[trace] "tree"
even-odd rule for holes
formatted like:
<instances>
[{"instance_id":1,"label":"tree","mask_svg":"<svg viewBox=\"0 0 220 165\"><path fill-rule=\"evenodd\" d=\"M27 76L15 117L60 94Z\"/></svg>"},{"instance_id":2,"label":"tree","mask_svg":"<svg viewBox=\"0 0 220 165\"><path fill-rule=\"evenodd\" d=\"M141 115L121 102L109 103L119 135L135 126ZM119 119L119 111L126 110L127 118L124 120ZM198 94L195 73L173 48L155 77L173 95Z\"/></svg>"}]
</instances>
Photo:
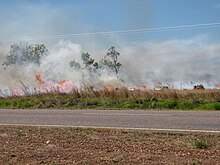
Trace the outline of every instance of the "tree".
<instances>
[{"instance_id":1,"label":"tree","mask_svg":"<svg viewBox=\"0 0 220 165\"><path fill-rule=\"evenodd\" d=\"M93 72L97 72L98 69L102 69L106 68L112 71L117 74L118 74L119 70L122 65L122 64L118 62L118 56L121 54L114 49L116 48L112 46L108 51L104 57L104 58L99 61L100 62L95 62L95 61L88 52L86 53L82 53L81 55L81 59L83 63L83 66L82 66L77 62L73 59L69 64L69 65L77 70L83 69L81 70L86 70L92 73Z\"/></svg>"},{"instance_id":2,"label":"tree","mask_svg":"<svg viewBox=\"0 0 220 165\"><path fill-rule=\"evenodd\" d=\"M87 52L88 53L82 53L81 55L81 59L83 63L83 67L79 64L81 63L76 62L74 59L68 64L72 67L77 70L81 70L79 69L86 70L91 72L95 71L94 72L99 68L99 66L98 62L94 62L96 61L92 58L91 59L91 55Z\"/></svg>"},{"instance_id":3,"label":"tree","mask_svg":"<svg viewBox=\"0 0 220 165\"><path fill-rule=\"evenodd\" d=\"M6 66L21 65L19 66L25 65L31 63L35 64L40 65L42 57L48 55L48 50L44 44L36 44L32 45L26 42L19 42L21 43L11 45L10 51L9 52L3 65Z\"/></svg>"},{"instance_id":4,"label":"tree","mask_svg":"<svg viewBox=\"0 0 220 165\"><path fill-rule=\"evenodd\" d=\"M73 60L68 64L76 70L80 70L81 69L81 65L79 63L74 60Z\"/></svg>"},{"instance_id":5,"label":"tree","mask_svg":"<svg viewBox=\"0 0 220 165\"><path fill-rule=\"evenodd\" d=\"M90 70L91 71L93 69L94 59L90 57L92 56L87 52L88 53L83 53L81 54L81 58L83 62L84 65L84 69Z\"/></svg>"},{"instance_id":6,"label":"tree","mask_svg":"<svg viewBox=\"0 0 220 165\"><path fill-rule=\"evenodd\" d=\"M118 57L120 54L121 53L117 52L114 46L113 46L109 48L108 51L105 56L103 60L101 61L102 65L103 66L105 67L106 66L115 73L118 74L119 70L122 65L122 64L118 62Z\"/></svg>"}]
</instances>

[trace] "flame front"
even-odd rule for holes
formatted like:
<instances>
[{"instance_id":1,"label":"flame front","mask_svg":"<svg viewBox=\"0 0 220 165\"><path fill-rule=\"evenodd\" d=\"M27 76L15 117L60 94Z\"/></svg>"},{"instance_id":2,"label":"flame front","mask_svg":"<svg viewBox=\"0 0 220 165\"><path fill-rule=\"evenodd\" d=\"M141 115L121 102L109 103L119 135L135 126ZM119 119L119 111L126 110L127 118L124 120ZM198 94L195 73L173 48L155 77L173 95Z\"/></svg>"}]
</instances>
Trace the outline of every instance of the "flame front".
<instances>
[{"instance_id":1,"label":"flame front","mask_svg":"<svg viewBox=\"0 0 220 165\"><path fill-rule=\"evenodd\" d=\"M45 83L43 79L42 78L41 74L39 73L38 72L35 76L35 79L39 87L41 87L45 86Z\"/></svg>"},{"instance_id":2,"label":"flame front","mask_svg":"<svg viewBox=\"0 0 220 165\"><path fill-rule=\"evenodd\" d=\"M116 90L114 88L105 86L104 89L104 90L108 92Z\"/></svg>"}]
</instances>

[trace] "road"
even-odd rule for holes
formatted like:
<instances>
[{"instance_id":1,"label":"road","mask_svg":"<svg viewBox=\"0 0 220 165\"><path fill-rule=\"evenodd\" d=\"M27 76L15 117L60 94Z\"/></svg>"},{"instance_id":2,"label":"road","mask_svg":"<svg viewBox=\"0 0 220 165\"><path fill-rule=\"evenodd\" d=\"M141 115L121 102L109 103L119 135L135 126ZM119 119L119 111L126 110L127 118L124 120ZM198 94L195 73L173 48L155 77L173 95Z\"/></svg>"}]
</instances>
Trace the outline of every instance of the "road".
<instances>
[{"instance_id":1,"label":"road","mask_svg":"<svg viewBox=\"0 0 220 165\"><path fill-rule=\"evenodd\" d=\"M135 129L167 130L187 131L210 132L215 132L220 133L220 112L216 111L171 111L141 110L5 110L1 109L0 112L0 125L27 125L50 126L55 126L88 127L111 127Z\"/></svg>"}]
</instances>

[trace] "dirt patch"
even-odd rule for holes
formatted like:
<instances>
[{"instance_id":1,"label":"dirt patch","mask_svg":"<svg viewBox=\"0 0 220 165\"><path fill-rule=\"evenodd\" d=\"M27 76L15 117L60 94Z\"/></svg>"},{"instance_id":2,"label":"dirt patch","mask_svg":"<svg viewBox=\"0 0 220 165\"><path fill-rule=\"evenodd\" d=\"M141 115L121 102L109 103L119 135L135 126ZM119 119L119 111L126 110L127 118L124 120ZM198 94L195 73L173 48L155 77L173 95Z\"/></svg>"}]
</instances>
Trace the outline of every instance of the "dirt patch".
<instances>
[{"instance_id":1,"label":"dirt patch","mask_svg":"<svg viewBox=\"0 0 220 165\"><path fill-rule=\"evenodd\" d=\"M183 133L159 132L154 132L139 130L124 130L102 129L61 128L25 127L0 126L0 164L46 164L50 165L67 164L218 164L220 161L220 134ZM202 144L202 148L199 144Z\"/></svg>"}]
</instances>

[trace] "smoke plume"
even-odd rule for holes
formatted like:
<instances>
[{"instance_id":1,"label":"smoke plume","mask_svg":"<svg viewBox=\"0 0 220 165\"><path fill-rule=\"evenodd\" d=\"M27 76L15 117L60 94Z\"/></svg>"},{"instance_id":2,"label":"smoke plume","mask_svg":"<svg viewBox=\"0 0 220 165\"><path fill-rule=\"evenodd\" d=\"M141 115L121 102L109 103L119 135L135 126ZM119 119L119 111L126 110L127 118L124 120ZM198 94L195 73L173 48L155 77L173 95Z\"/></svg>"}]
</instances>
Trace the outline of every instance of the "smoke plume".
<instances>
[{"instance_id":1,"label":"smoke plume","mask_svg":"<svg viewBox=\"0 0 220 165\"><path fill-rule=\"evenodd\" d=\"M165 83L174 84L172 83L181 84L181 83L186 84L191 82L195 84L200 83L206 84L206 86L214 86L215 84L220 82L219 69L220 71L220 54L219 56L220 48L220 43L208 44L205 39L201 38L196 38L188 40L173 40L157 42L151 42L135 43L135 45L123 47L121 51L121 61L123 61L123 67L120 74L126 82L131 83L139 84L140 83L152 84L152 82L161 81L159 82Z\"/></svg>"},{"instance_id":2,"label":"smoke plume","mask_svg":"<svg viewBox=\"0 0 220 165\"><path fill-rule=\"evenodd\" d=\"M176 85L178 88L180 84L201 83L209 87L213 87L220 82L219 69L220 71L220 54L220 43L208 43L206 39L200 38L195 38L187 40L171 40L156 42L137 42L130 45L117 47L115 48L120 52L119 61L122 65L122 66L118 75L110 74L105 70L100 70L95 75L85 70L76 70L70 67L69 62L73 59L81 64L82 64L81 55L82 52L87 52L87 50L83 50L81 45L67 41L61 41L49 49L49 55L43 58L40 66L38 66L31 64L20 67L19 66L9 67L5 69L1 66L0 88L15 88L20 85L19 80L20 80L29 86L36 86L35 74L40 73L47 84L67 80L69 80L77 84L88 83L97 87L97 88L101 88L106 85L107 86L118 87L125 84L129 86L137 86L145 84L152 88L156 82L160 82L166 84ZM0 63L2 64L9 49L10 48L0 44ZM103 57L108 48L105 50L100 50L89 52L96 59Z\"/></svg>"}]
</instances>

